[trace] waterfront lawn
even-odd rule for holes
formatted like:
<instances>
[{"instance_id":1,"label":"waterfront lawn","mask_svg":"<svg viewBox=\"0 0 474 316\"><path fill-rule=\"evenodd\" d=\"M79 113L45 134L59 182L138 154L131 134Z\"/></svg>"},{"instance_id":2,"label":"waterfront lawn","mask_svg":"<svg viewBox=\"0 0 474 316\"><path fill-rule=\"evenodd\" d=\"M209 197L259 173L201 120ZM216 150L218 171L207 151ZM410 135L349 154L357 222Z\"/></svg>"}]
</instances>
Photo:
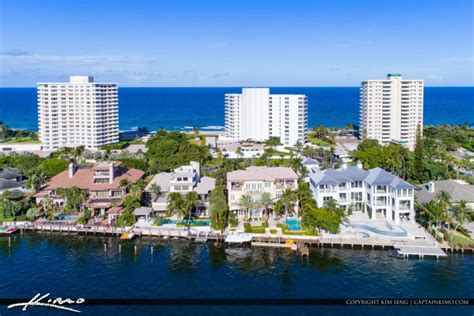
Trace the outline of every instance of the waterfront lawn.
<instances>
[{"instance_id":1,"label":"waterfront lawn","mask_svg":"<svg viewBox=\"0 0 474 316\"><path fill-rule=\"evenodd\" d=\"M312 231L306 227L302 226L303 229L300 231L293 231L289 229L288 225L278 224L277 226L281 228L284 235L306 236L318 236L318 234L316 231Z\"/></svg>"},{"instance_id":2,"label":"waterfront lawn","mask_svg":"<svg viewBox=\"0 0 474 316\"><path fill-rule=\"evenodd\" d=\"M452 233L451 242L456 245L474 245L474 240L473 240L468 237L461 234L457 232Z\"/></svg>"},{"instance_id":3,"label":"waterfront lawn","mask_svg":"<svg viewBox=\"0 0 474 316\"><path fill-rule=\"evenodd\" d=\"M250 233L263 234L265 233L265 229L269 226L264 225L260 226L252 226L248 223L244 225L245 231L246 233Z\"/></svg>"},{"instance_id":4,"label":"waterfront lawn","mask_svg":"<svg viewBox=\"0 0 474 316\"><path fill-rule=\"evenodd\" d=\"M311 144L324 147L330 147L334 145L322 139L318 138L313 135L309 134L311 135L308 135L308 140Z\"/></svg>"}]
</instances>

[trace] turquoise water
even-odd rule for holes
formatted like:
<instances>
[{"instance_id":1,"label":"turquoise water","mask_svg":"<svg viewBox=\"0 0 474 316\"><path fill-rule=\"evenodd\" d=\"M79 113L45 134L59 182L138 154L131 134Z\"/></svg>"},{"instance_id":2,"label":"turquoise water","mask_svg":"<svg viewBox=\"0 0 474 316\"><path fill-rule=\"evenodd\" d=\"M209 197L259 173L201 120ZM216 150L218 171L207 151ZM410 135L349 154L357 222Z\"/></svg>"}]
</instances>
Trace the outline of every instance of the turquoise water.
<instances>
[{"instance_id":1,"label":"turquoise water","mask_svg":"<svg viewBox=\"0 0 474 316\"><path fill-rule=\"evenodd\" d=\"M286 224L289 226L290 230L294 231L298 231L302 229L301 227L300 220L295 218L287 218L286 220Z\"/></svg>"},{"instance_id":2,"label":"turquoise water","mask_svg":"<svg viewBox=\"0 0 474 316\"><path fill-rule=\"evenodd\" d=\"M60 214L58 217L59 220L75 220L79 219L79 216L75 215L66 215Z\"/></svg>"},{"instance_id":3,"label":"turquoise water","mask_svg":"<svg viewBox=\"0 0 474 316\"><path fill-rule=\"evenodd\" d=\"M53 297L89 298L221 298L262 298L468 298L474 296L474 255L456 255L438 260L402 260L388 256L386 251L311 248L309 258L302 258L296 253L286 249L264 248L260 247L248 248L227 247L223 244L212 243L202 244L184 241L141 238L124 242L112 237L75 235L63 236L47 233L26 233L12 236L10 248L7 238L0 238L0 298L33 297L37 292L45 293L50 292ZM81 306L82 315L250 315L449 315L473 315L474 307L431 307L409 306L398 307L290 306L187 306L178 303L174 306ZM13 312L0 305L0 315L72 315L51 310L32 309L29 313Z\"/></svg>"},{"instance_id":4,"label":"turquoise water","mask_svg":"<svg viewBox=\"0 0 474 316\"><path fill-rule=\"evenodd\" d=\"M222 129L224 122L224 93L240 92L241 88L232 87L228 88L119 88L119 124L121 130L129 130L134 127L146 126L152 131L161 127L173 130L180 130L194 126L204 129ZM308 123L310 127L321 124L328 126L343 126L348 123L358 123L359 109L359 87L293 87L289 88L277 87L271 89L272 93L299 93L308 95ZM474 87L425 87L424 124L441 124L445 123L460 124L466 122L474 124ZM15 128L32 129L37 129L37 97L35 88L0 88L0 120Z\"/></svg>"},{"instance_id":5,"label":"turquoise water","mask_svg":"<svg viewBox=\"0 0 474 316\"><path fill-rule=\"evenodd\" d=\"M210 220L179 220L165 219L159 223L164 224L180 224L187 225L185 224L198 225L209 226L210 224Z\"/></svg>"}]
</instances>

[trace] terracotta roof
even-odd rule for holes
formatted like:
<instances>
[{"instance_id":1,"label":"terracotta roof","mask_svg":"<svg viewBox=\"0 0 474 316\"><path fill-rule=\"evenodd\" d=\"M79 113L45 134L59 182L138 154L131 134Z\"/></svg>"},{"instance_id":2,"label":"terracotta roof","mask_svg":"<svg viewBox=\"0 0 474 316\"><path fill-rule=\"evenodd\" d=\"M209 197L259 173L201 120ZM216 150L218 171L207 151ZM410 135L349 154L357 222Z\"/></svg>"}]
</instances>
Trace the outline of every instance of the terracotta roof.
<instances>
[{"instance_id":1,"label":"terracotta roof","mask_svg":"<svg viewBox=\"0 0 474 316\"><path fill-rule=\"evenodd\" d=\"M114 180L112 183L93 183L94 175L94 171L93 167L87 166L80 166L71 178L69 176L69 171L66 170L51 178L47 186L44 190L53 190L59 188L68 188L77 187L81 189L92 190L103 190L118 189L121 180L126 179L133 183L143 177L145 173L143 171L136 169L130 169L120 166L116 168Z\"/></svg>"}]
</instances>

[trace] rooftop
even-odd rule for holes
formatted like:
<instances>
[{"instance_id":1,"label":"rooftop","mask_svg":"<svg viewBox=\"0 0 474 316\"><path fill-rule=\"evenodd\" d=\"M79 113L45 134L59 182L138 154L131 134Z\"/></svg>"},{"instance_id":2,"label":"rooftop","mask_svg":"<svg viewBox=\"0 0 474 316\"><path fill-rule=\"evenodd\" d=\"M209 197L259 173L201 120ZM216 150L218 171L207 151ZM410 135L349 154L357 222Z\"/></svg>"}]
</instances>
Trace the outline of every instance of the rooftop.
<instances>
[{"instance_id":1,"label":"rooftop","mask_svg":"<svg viewBox=\"0 0 474 316\"><path fill-rule=\"evenodd\" d=\"M114 175L113 183L94 183L94 171L97 170L97 165L93 167L83 165L78 167L73 176L69 178L69 170L66 170L51 178L45 190L54 190L58 188L68 188L77 187L86 190L103 190L118 189L120 186L120 181L125 179L133 183L143 177L145 173L143 171L136 169L130 169L121 166L117 166ZM100 164L99 169L103 168L104 164Z\"/></svg>"},{"instance_id":2,"label":"rooftop","mask_svg":"<svg viewBox=\"0 0 474 316\"><path fill-rule=\"evenodd\" d=\"M387 185L397 189L415 189L414 186L396 176L378 167L369 170L365 170L358 166L349 167L337 169L327 169L309 175L310 181L312 181L314 185L323 185L327 184L332 185L337 185L344 182L363 181L370 185Z\"/></svg>"},{"instance_id":3,"label":"rooftop","mask_svg":"<svg viewBox=\"0 0 474 316\"><path fill-rule=\"evenodd\" d=\"M248 167L246 170L238 170L227 173L227 180L230 181L274 181L278 179L298 179L297 175L291 168L285 167L271 167L257 166Z\"/></svg>"},{"instance_id":4,"label":"rooftop","mask_svg":"<svg viewBox=\"0 0 474 316\"><path fill-rule=\"evenodd\" d=\"M429 189L430 183L420 184L415 192L415 195L418 201L418 202L425 203L430 201L441 191L445 191L451 196L451 200L455 203L457 203L462 200L466 201L468 203L474 203L474 185L471 185L461 180L444 180L440 181L436 181L431 183L435 187L432 193Z\"/></svg>"},{"instance_id":5,"label":"rooftop","mask_svg":"<svg viewBox=\"0 0 474 316\"><path fill-rule=\"evenodd\" d=\"M5 179L15 179L21 176L19 169L10 167L8 167L1 170L0 171L0 178Z\"/></svg>"}]
</instances>

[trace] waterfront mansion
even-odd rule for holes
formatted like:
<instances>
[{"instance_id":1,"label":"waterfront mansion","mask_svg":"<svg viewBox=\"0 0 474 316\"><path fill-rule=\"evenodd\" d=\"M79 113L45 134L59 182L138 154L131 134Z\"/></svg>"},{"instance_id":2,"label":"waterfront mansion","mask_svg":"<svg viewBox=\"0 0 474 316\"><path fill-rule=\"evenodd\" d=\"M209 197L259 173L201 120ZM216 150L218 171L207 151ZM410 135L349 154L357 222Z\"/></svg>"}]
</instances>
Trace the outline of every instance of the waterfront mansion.
<instances>
[{"instance_id":1,"label":"waterfront mansion","mask_svg":"<svg viewBox=\"0 0 474 316\"><path fill-rule=\"evenodd\" d=\"M370 219L385 219L395 223L406 222L414 223L415 219L414 204L414 191L415 187L396 176L380 168L376 168L368 170L363 169L360 162L355 166L348 167L345 163L340 169L327 169L313 173L308 175L307 179L318 206L322 206L328 201L332 199L336 201L338 205L346 209L351 208L353 212L363 212L367 213Z\"/></svg>"},{"instance_id":2,"label":"waterfront mansion","mask_svg":"<svg viewBox=\"0 0 474 316\"><path fill-rule=\"evenodd\" d=\"M168 202L168 195L172 192L177 192L184 194L194 191L199 195L200 203L197 205L195 215L201 215L210 216L209 207L208 196L215 186L215 179L210 177L201 177L200 170L200 166L199 162L191 161L189 165L182 166L175 169L171 172L163 172L155 175L145 188L145 192L151 201L152 208L154 212L164 215L166 211Z\"/></svg>"},{"instance_id":3,"label":"waterfront mansion","mask_svg":"<svg viewBox=\"0 0 474 316\"><path fill-rule=\"evenodd\" d=\"M259 199L263 192L268 192L274 200L281 197L285 189L290 189L295 190L297 186L298 175L290 168L286 167L271 167L253 166L243 170L238 170L227 173L227 185L229 210L237 213L237 215L245 215L245 211L240 208L240 199L244 194L252 197L254 201ZM250 210L249 218L258 218L262 217L261 210Z\"/></svg>"},{"instance_id":4,"label":"waterfront mansion","mask_svg":"<svg viewBox=\"0 0 474 316\"><path fill-rule=\"evenodd\" d=\"M130 169L120 165L120 162L110 161L98 163L94 165L78 165L70 163L68 169L53 177L41 191L35 194L36 204L39 205L43 204L45 199L50 198L54 205L60 206L64 205L64 197L58 195L56 191L61 188L65 189L72 188L78 188L87 192L87 201L85 206L95 211L99 211L101 215L105 215L105 211L112 207L114 201L120 202L127 192L126 187L121 186L121 181L126 180L130 183L134 183L144 176L144 172L136 169Z\"/></svg>"}]
</instances>

